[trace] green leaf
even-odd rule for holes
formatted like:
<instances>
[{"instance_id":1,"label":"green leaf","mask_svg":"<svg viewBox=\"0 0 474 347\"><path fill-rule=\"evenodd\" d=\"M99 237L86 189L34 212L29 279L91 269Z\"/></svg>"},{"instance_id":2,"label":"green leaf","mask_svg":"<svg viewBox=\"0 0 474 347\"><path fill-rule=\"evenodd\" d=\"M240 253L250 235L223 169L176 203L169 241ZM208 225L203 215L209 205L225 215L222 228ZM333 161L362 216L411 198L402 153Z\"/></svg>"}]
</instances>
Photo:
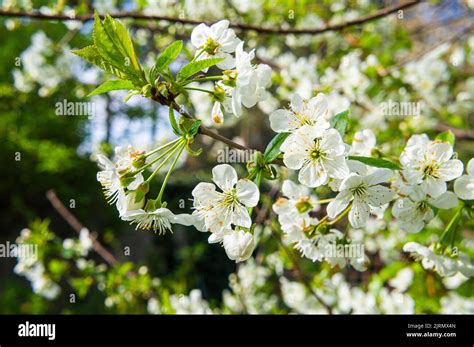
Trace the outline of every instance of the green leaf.
<instances>
[{"instance_id":1,"label":"green leaf","mask_svg":"<svg viewBox=\"0 0 474 347\"><path fill-rule=\"evenodd\" d=\"M132 68L138 72L141 71L133 44L129 34L125 27L118 21L107 15L104 20L104 26L110 37L117 48L121 52L122 56L127 57L130 59L129 63L131 63Z\"/></svg>"},{"instance_id":2,"label":"green leaf","mask_svg":"<svg viewBox=\"0 0 474 347\"><path fill-rule=\"evenodd\" d=\"M179 80L185 80L187 79L196 73L210 67L215 65L220 62L224 60L224 58L208 58L210 59L205 59L197 61L192 62L184 66L179 72L177 78Z\"/></svg>"},{"instance_id":3,"label":"green leaf","mask_svg":"<svg viewBox=\"0 0 474 347\"><path fill-rule=\"evenodd\" d=\"M290 134L291 133L279 133L273 138L267 146L264 153L264 158L265 162L270 163L276 159L281 153L280 147Z\"/></svg>"},{"instance_id":4,"label":"green leaf","mask_svg":"<svg viewBox=\"0 0 474 347\"><path fill-rule=\"evenodd\" d=\"M349 111L347 110L345 111L340 113L333 117L330 122L332 127L336 129L340 133L341 137L345 134L348 123L348 117Z\"/></svg>"},{"instance_id":5,"label":"green leaf","mask_svg":"<svg viewBox=\"0 0 474 347\"><path fill-rule=\"evenodd\" d=\"M162 71L169 66L170 63L176 59L179 55L183 47L183 41L179 40L178 40L169 45L158 57L155 66L159 71Z\"/></svg>"},{"instance_id":6,"label":"green leaf","mask_svg":"<svg viewBox=\"0 0 474 347\"><path fill-rule=\"evenodd\" d=\"M180 118L179 126L185 134L187 134L193 137L196 135L202 123L202 121L201 120L197 120L184 117Z\"/></svg>"},{"instance_id":7,"label":"green leaf","mask_svg":"<svg viewBox=\"0 0 474 347\"><path fill-rule=\"evenodd\" d=\"M98 51L97 47L91 45L78 50L71 50L72 53L97 66L103 70L116 76L122 79L126 79L127 75L126 73L109 62L102 57Z\"/></svg>"},{"instance_id":8,"label":"green leaf","mask_svg":"<svg viewBox=\"0 0 474 347\"><path fill-rule=\"evenodd\" d=\"M401 170L401 167L396 163L388 160L377 158L368 157L362 156L349 156L348 159L353 160L359 161L367 165L375 167L392 169L393 170Z\"/></svg>"},{"instance_id":9,"label":"green leaf","mask_svg":"<svg viewBox=\"0 0 474 347\"><path fill-rule=\"evenodd\" d=\"M451 144L451 146L454 146L455 142L455 137L454 133L450 130L448 130L436 136L436 140L439 140Z\"/></svg>"},{"instance_id":10,"label":"green leaf","mask_svg":"<svg viewBox=\"0 0 474 347\"><path fill-rule=\"evenodd\" d=\"M194 136L197 134L202 123L202 121L200 120L196 120L191 126L189 129L189 135Z\"/></svg>"},{"instance_id":11,"label":"green leaf","mask_svg":"<svg viewBox=\"0 0 474 347\"><path fill-rule=\"evenodd\" d=\"M129 90L134 88L134 84L130 81L124 80L109 80L104 83L87 95L87 97L92 97L92 96L108 92L108 91L117 90Z\"/></svg>"},{"instance_id":12,"label":"green leaf","mask_svg":"<svg viewBox=\"0 0 474 347\"><path fill-rule=\"evenodd\" d=\"M137 85L143 84L140 68L129 36L125 29L121 24L114 20L110 16L106 16L103 24L96 12L93 31L94 44L98 51L101 57L118 69L122 71L126 74L126 79L133 81Z\"/></svg>"},{"instance_id":13,"label":"green leaf","mask_svg":"<svg viewBox=\"0 0 474 347\"><path fill-rule=\"evenodd\" d=\"M170 123L172 127L174 134L179 135L177 136L181 135L181 132L177 123L174 115L174 111L173 107L170 106L169 109L169 117Z\"/></svg>"}]
</instances>

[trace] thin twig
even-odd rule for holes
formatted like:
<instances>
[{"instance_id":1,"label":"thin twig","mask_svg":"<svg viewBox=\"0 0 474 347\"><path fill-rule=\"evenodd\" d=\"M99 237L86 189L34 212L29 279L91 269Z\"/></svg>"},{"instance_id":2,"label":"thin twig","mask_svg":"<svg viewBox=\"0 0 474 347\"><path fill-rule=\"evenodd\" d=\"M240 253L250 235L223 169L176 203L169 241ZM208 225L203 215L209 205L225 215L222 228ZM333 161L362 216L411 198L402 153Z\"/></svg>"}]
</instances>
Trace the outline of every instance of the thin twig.
<instances>
[{"instance_id":1,"label":"thin twig","mask_svg":"<svg viewBox=\"0 0 474 347\"><path fill-rule=\"evenodd\" d=\"M255 151L255 150L235 142L202 125L201 125L199 129L199 133L207 136L224 143L233 148L245 151ZM185 117L189 119L195 119L192 115L187 112L175 102L171 102L171 105L166 105L171 107ZM164 101L159 98L153 98L153 100L165 105L167 104L166 100Z\"/></svg>"},{"instance_id":2,"label":"thin twig","mask_svg":"<svg viewBox=\"0 0 474 347\"><path fill-rule=\"evenodd\" d=\"M332 31L340 31L350 27L359 25L382 18L399 11L410 7L420 2L420 0L410 0L391 6L384 8L369 15L352 20L336 24L328 25L318 28L271 28L242 23L230 23L230 27L244 31L252 31L263 34L310 34L314 35ZM41 20L76 21L87 22L94 18L94 14L89 14L73 16L62 14L46 14L38 12L12 11L4 10L0 10L0 16L9 17L31 18ZM185 25L196 25L204 23L210 26L213 22L158 15L146 15L141 13L127 12L118 13L110 14L114 18L126 18L140 20L144 20L165 21L171 23L179 23ZM105 16L99 15L102 19Z\"/></svg>"},{"instance_id":3,"label":"thin twig","mask_svg":"<svg viewBox=\"0 0 474 347\"><path fill-rule=\"evenodd\" d=\"M79 234L84 227L82 223L67 209L61 201L56 194L54 190L50 190L45 194L51 204L66 222ZM94 250L110 265L112 266L118 263L117 259L96 239L90 235L91 242L92 240Z\"/></svg>"}]
</instances>

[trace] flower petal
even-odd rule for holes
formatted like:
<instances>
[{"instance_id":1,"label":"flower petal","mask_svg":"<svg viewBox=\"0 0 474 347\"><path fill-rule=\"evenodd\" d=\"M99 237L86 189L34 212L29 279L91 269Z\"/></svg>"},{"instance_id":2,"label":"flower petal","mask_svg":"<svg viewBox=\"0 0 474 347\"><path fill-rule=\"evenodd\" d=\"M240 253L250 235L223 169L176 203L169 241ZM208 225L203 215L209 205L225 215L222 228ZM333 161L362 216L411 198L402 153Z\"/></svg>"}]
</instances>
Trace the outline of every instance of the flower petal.
<instances>
[{"instance_id":1,"label":"flower petal","mask_svg":"<svg viewBox=\"0 0 474 347\"><path fill-rule=\"evenodd\" d=\"M222 164L216 166L212 169L213 179L217 186L223 190L223 191L227 191L233 188L237 182L238 178L235 169L231 166L227 164Z\"/></svg>"},{"instance_id":2,"label":"flower petal","mask_svg":"<svg viewBox=\"0 0 474 347\"><path fill-rule=\"evenodd\" d=\"M320 186L326 183L328 179L327 173L324 167L318 163L308 162L302 167L299 173L298 178L301 183L307 186L312 188Z\"/></svg>"},{"instance_id":3,"label":"flower petal","mask_svg":"<svg viewBox=\"0 0 474 347\"><path fill-rule=\"evenodd\" d=\"M294 170L298 170L302 168L304 161L305 163L305 157L306 153L305 149L294 143L287 148L284 154L283 159L284 164L289 168Z\"/></svg>"},{"instance_id":4,"label":"flower petal","mask_svg":"<svg viewBox=\"0 0 474 347\"><path fill-rule=\"evenodd\" d=\"M287 110L283 109L278 109L270 114L270 125L272 130L276 132L286 132L290 130L294 130L292 114Z\"/></svg>"},{"instance_id":5,"label":"flower petal","mask_svg":"<svg viewBox=\"0 0 474 347\"><path fill-rule=\"evenodd\" d=\"M206 206L212 206L216 204L220 198L220 194L215 190L215 185L211 183L201 182L193 189L192 194L194 201L194 207L198 208Z\"/></svg>"},{"instance_id":6,"label":"flower petal","mask_svg":"<svg viewBox=\"0 0 474 347\"><path fill-rule=\"evenodd\" d=\"M310 193L309 189L305 186L299 185L290 180L286 180L283 182L282 189L283 195L291 199L297 200L301 197L308 196Z\"/></svg>"},{"instance_id":7,"label":"flower petal","mask_svg":"<svg viewBox=\"0 0 474 347\"><path fill-rule=\"evenodd\" d=\"M352 194L347 190L343 190L336 196L335 200L332 201L328 204L327 209L327 214L329 218L333 219L343 211L348 205L352 197Z\"/></svg>"},{"instance_id":8,"label":"flower petal","mask_svg":"<svg viewBox=\"0 0 474 347\"><path fill-rule=\"evenodd\" d=\"M454 183L454 191L459 198L463 200L474 200L474 176L470 176L464 175L456 180Z\"/></svg>"},{"instance_id":9,"label":"flower petal","mask_svg":"<svg viewBox=\"0 0 474 347\"><path fill-rule=\"evenodd\" d=\"M453 160L449 160L445 162L438 168L437 173L439 178L444 181L450 181L462 175L463 169L463 164L460 160L454 159Z\"/></svg>"},{"instance_id":10,"label":"flower petal","mask_svg":"<svg viewBox=\"0 0 474 347\"><path fill-rule=\"evenodd\" d=\"M247 210L244 206L240 205L237 204L234 208L232 215L231 223L237 226L245 227L246 228L250 228L252 223L251 218Z\"/></svg>"},{"instance_id":11,"label":"flower petal","mask_svg":"<svg viewBox=\"0 0 474 347\"><path fill-rule=\"evenodd\" d=\"M323 160L324 165L326 168L329 176L333 178L340 179L345 179L350 173L345 157L341 156L339 156L331 159L327 159Z\"/></svg>"},{"instance_id":12,"label":"flower petal","mask_svg":"<svg viewBox=\"0 0 474 347\"><path fill-rule=\"evenodd\" d=\"M358 199L354 199L352 205L352 207L349 213L349 221L351 225L355 228L360 228L365 226L370 214L370 209L368 204Z\"/></svg>"},{"instance_id":13,"label":"flower petal","mask_svg":"<svg viewBox=\"0 0 474 347\"><path fill-rule=\"evenodd\" d=\"M459 202L456 196L453 192L447 191L439 196L435 199L430 199L430 203L434 206L441 209L449 209L453 208L457 206Z\"/></svg>"},{"instance_id":14,"label":"flower petal","mask_svg":"<svg viewBox=\"0 0 474 347\"><path fill-rule=\"evenodd\" d=\"M180 224L185 226L189 226L194 225L196 221L196 217L192 215L186 214L179 214L177 215L172 215L170 219L170 222L177 224Z\"/></svg>"},{"instance_id":15,"label":"flower petal","mask_svg":"<svg viewBox=\"0 0 474 347\"><path fill-rule=\"evenodd\" d=\"M394 193L388 188L380 185L376 185L367 188L366 197L367 201L370 206L379 207L389 202L393 199L394 195Z\"/></svg>"},{"instance_id":16,"label":"flower petal","mask_svg":"<svg viewBox=\"0 0 474 347\"><path fill-rule=\"evenodd\" d=\"M467 165L467 166L466 170L469 175L474 176L474 158L470 159Z\"/></svg>"},{"instance_id":17,"label":"flower petal","mask_svg":"<svg viewBox=\"0 0 474 347\"><path fill-rule=\"evenodd\" d=\"M191 34L191 43L192 43L194 47L199 48L205 44L206 40L209 36L209 27L203 23L200 24L194 28Z\"/></svg>"},{"instance_id":18,"label":"flower petal","mask_svg":"<svg viewBox=\"0 0 474 347\"><path fill-rule=\"evenodd\" d=\"M422 190L434 198L435 198L447 191L447 187L445 182L439 179L436 179L432 177L428 177L422 182L421 186Z\"/></svg>"},{"instance_id":19,"label":"flower petal","mask_svg":"<svg viewBox=\"0 0 474 347\"><path fill-rule=\"evenodd\" d=\"M388 169L376 169L372 174L368 175L365 179L368 185L375 185L384 182L386 182L392 178L394 174L392 170Z\"/></svg>"},{"instance_id":20,"label":"flower petal","mask_svg":"<svg viewBox=\"0 0 474 347\"><path fill-rule=\"evenodd\" d=\"M245 179L241 179L237 182L236 189L236 193L238 198L241 203L248 207L252 207L256 206L258 202L260 197L260 193L258 188L256 184L249 180Z\"/></svg>"}]
</instances>

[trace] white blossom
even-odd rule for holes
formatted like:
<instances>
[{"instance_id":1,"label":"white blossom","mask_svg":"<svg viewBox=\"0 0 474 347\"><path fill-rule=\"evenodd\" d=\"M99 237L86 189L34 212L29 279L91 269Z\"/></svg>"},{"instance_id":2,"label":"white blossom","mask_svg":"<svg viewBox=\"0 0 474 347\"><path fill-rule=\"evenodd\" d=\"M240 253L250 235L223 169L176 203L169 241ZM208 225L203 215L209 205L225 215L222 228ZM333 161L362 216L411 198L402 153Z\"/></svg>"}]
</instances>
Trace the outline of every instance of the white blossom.
<instances>
[{"instance_id":1,"label":"white blossom","mask_svg":"<svg viewBox=\"0 0 474 347\"><path fill-rule=\"evenodd\" d=\"M201 182L193 189L192 194L194 198L194 206L195 210L192 214L197 217L199 223L195 226L199 229L212 232L219 232L230 227L231 224L247 228L251 227L251 218L246 208L254 207L258 202L260 195L258 188L252 181L245 179L238 180L236 171L229 164L222 164L214 167L212 171L214 184ZM221 192L216 191L216 184L223 191Z\"/></svg>"},{"instance_id":2,"label":"white blossom","mask_svg":"<svg viewBox=\"0 0 474 347\"><path fill-rule=\"evenodd\" d=\"M312 194L309 188L295 183L290 180L284 180L282 187L282 194L288 198L281 197L277 199L273 205L273 211L278 215L278 219L283 229L290 225L295 224L301 225L310 218L310 212L318 211L319 207L316 196Z\"/></svg>"},{"instance_id":3,"label":"white blossom","mask_svg":"<svg viewBox=\"0 0 474 347\"><path fill-rule=\"evenodd\" d=\"M474 200L474 159L470 159L467 165L466 172L467 170L467 175L463 175L454 182L454 191L459 198L463 200Z\"/></svg>"},{"instance_id":4,"label":"white blossom","mask_svg":"<svg viewBox=\"0 0 474 347\"><path fill-rule=\"evenodd\" d=\"M341 183L340 191L334 200L329 203L327 210L328 216L333 219L337 217L349 204L352 200L352 206L349 212L349 222L355 228L359 228L365 226L370 214L372 208L381 206L389 202L393 197L393 192L388 188L379 184L390 179L393 175L392 171L387 169L379 169L368 175L364 176L352 173Z\"/></svg>"},{"instance_id":5,"label":"white blossom","mask_svg":"<svg viewBox=\"0 0 474 347\"><path fill-rule=\"evenodd\" d=\"M81 253L83 256L87 255L89 251L93 248L93 243L89 230L86 228L82 228L80 231L79 236L79 240L81 248Z\"/></svg>"},{"instance_id":6,"label":"white blossom","mask_svg":"<svg viewBox=\"0 0 474 347\"><path fill-rule=\"evenodd\" d=\"M372 130L368 129L364 129L364 130L356 132L354 135L351 147L350 154L361 156L366 156L370 157L372 150L376 144L376 139L375 135Z\"/></svg>"},{"instance_id":7,"label":"white blossom","mask_svg":"<svg viewBox=\"0 0 474 347\"><path fill-rule=\"evenodd\" d=\"M181 224L187 226L194 225L195 221L193 216L186 214L182 214L176 215L168 209L163 207L150 211L146 211L142 209L127 212L122 217L123 220L130 221L131 224L136 223L138 228L148 230L152 229L159 234L164 234L168 231L172 231L171 224Z\"/></svg>"},{"instance_id":8,"label":"white blossom","mask_svg":"<svg viewBox=\"0 0 474 347\"><path fill-rule=\"evenodd\" d=\"M451 159L453 155L453 148L449 143L438 141L430 141L426 135L414 135L409 139L406 147L400 157L400 161L403 166L403 172L404 176L408 182L415 185L419 184L424 192L435 198L447 191L446 182L461 176L463 169L463 165L461 161L456 159Z\"/></svg>"},{"instance_id":9,"label":"white blossom","mask_svg":"<svg viewBox=\"0 0 474 347\"><path fill-rule=\"evenodd\" d=\"M299 94L295 93L292 97L289 111L286 109L279 109L270 114L270 125L273 130L278 133L285 132L293 133L304 125L309 125L314 126L323 130L330 127L328 120L328 103L324 94L320 93L315 97L308 100L302 98ZM291 137L295 135L289 135L291 136L285 141L290 144L292 141Z\"/></svg>"},{"instance_id":10,"label":"white blossom","mask_svg":"<svg viewBox=\"0 0 474 347\"><path fill-rule=\"evenodd\" d=\"M393 205L392 212L397 221L398 226L405 231L413 233L416 233L422 230L426 224L434 218L435 214L431 206L441 209L450 209L456 207L458 204L458 200L453 192L448 192L443 193L434 199L429 196L418 187L414 187L407 197L399 198Z\"/></svg>"},{"instance_id":11,"label":"white blossom","mask_svg":"<svg viewBox=\"0 0 474 347\"><path fill-rule=\"evenodd\" d=\"M225 70L233 68L235 65L235 59L229 54L234 52L237 46L241 41L236 36L234 30L229 29L229 20L222 20L210 26L210 27L203 23L194 28L191 34L191 42L197 49L196 54L197 60L212 58L224 58L224 60L217 64L218 67Z\"/></svg>"},{"instance_id":12,"label":"white blossom","mask_svg":"<svg viewBox=\"0 0 474 347\"><path fill-rule=\"evenodd\" d=\"M458 270L458 265L456 259L443 255L437 254L430 248L421 245L415 242L410 242L404 245L403 250L404 251L412 254L416 260L420 260L423 267L428 270L434 270L441 276L453 276Z\"/></svg>"},{"instance_id":13,"label":"white blossom","mask_svg":"<svg viewBox=\"0 0 474 347\"><path fill-rule=\"evenodd\" d=\"M252 254L255 247L255 241L254 237L250 232L246 232L241 230L233 230L226 233L223 237L222 242L226 253L229 259L233 260L237 263L247 260Z\"/></svg>"},{"instance_id":14,"label":"white blossom","mask_svg":"<svg viewBox=\"0 0 474 347\"><path fill-rule=\"evenodd\" d=\"M121 174L131 169L133 160L136 156L141 154L141 152L136 151L130 146L126 148L122 147L115 147L115 163L102 154L97 154L97 161L99 166L102 170L97 173L97 180L103 185L104 193L109 203L115 203L120 199L119 211L123 211L126 205L132 203L132 200L126 200L124 188L131 190L137 189L144 180L143 175L139 173L124 187L121 182L120 178Z\"/></svg>"},{"instance_id":15,"label":"white blossom","mask_svg":"<svg viewBox=\"0 0 474 347\"><path fill-rule=\"evenodd\" d=\"M309 187L317 187L326 184L330 178L343 179L349 174L345 156L346 154L346 148L338 131L334 129L323 130L309 125L304 125L294 133L294 141L286 146L283 150L284 154L283 161L288 168L296 170L300 170L298 178L301 183Z\"/></svg>"},{"instance_id":16,"label":"white blossom","mask_svg":"<svg viewBox=\"0 0 474 347\"><path fill-rule=\"evenodd\" d=\"M242 103L247 108L253 107L258 102L265 100L267 96L266 89L271 83L271 68L265 64L252 65L252 61L255 57L255 49L247 53L243 49L243 41L236 47L236 58L235 62L236 66L235 70L236 74L235 87L231 89L232 105L233 112L236 116L240 116L242 112L241 107Z\"/></svg>"},{"instance_id":17,"label":"white blossom","mask_svg":"<svg viewBox=\"0 0 474 347\"><path fill-rule=\"evenodd\" d=\"M212 314L212 310L211 310L207 301L202 298L202 292L198 289L192 289L188 296L184 295L170 295L170 303L176 314Z\"/></svg>"}]
</instances>

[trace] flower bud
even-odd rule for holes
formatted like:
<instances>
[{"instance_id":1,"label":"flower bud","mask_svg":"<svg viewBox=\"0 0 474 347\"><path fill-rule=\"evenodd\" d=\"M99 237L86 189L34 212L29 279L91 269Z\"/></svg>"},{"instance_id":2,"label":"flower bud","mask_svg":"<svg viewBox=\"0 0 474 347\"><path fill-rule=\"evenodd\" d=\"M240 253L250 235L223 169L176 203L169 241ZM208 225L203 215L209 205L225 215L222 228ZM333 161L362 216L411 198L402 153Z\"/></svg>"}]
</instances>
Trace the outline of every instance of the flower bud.
<instances>
[{"instance_id":1,"label":"flower bud","mask_svg":"<svg viewBox=\"0 0 474 347\"><path fill-rule=\"evenodd\" d=\"M237 231L234 231L224 236L223 241L224 248L229 259L239 262L247 260L251 256L253 251L255 247L255 242L254 238L252 234L241 230Z\"/></svg>"}]
</instances>

